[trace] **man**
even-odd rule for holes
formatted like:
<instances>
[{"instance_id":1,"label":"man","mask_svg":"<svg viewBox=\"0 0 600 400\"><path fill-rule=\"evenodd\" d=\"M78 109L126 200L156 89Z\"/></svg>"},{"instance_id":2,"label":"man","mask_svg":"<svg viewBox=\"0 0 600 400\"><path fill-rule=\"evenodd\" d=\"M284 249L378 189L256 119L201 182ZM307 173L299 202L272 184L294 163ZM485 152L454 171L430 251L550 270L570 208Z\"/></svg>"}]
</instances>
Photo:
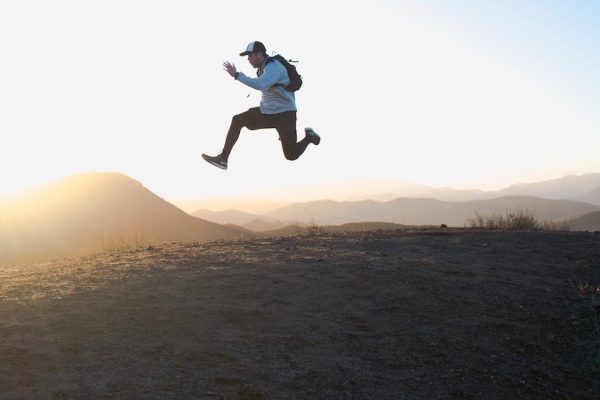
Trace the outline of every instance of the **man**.
<instances>
[{"instance_id":1,"label":"man","mask_svg":"<svg viewBox=\"0 0 600 400\"><path fill-rule=\"evenodd\" d=\"M219 155L215 156L202 155L206 161L222 169L227 169L229 155L239 137L242 128L246 127L250 130L273 128L277 130L285 157L289 160L295 160L302 155L308 145L312 143L316 145L320 144L320 138L312 128L305 128L305 137L297 143L295 93L284 88L291 82L287 70L283 64L277 60L267 56L265 47L261 42L255 41L249 44L244 52L240 53L240 56L248 56L248 61L257 71L258 78L251 78L242 73L237 71L235 66L227 61L223 63L224 68L231 77L252 88L262 92L260 107L251 108L245 112L234 116L227 135L223 149Z\"/></svg>"}]
</instances>

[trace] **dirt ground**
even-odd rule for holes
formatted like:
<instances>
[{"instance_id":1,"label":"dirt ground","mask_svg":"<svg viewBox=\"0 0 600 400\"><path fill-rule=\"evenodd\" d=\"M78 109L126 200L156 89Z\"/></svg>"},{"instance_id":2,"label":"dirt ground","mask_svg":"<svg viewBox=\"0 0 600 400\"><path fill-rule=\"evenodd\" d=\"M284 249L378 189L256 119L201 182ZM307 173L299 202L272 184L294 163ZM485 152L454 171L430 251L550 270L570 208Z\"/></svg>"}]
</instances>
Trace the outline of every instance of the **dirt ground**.
<instances>
[{"instance_id":1,"label":"dirt ground","mask_svg":"<svg viewBox=\"0 0 600 400\"><path fill-rule=\"evenodd\" d=\"M600 285L600 235L584 233L499 232L453 229L334 234L198 244L171 244L132 251L35 265L0 267L0 399L558 399L598 399L600 391L598 340L591 328L600 311L575 286L581 283Z\"/></svg>"}]
</instances>

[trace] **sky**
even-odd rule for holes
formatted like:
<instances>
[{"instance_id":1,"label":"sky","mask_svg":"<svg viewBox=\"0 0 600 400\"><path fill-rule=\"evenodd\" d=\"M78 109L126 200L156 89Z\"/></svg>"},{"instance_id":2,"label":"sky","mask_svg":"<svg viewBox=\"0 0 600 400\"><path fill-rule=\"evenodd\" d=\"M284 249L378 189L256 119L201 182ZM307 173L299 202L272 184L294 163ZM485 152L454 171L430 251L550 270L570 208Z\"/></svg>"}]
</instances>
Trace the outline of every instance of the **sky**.
<instances>
[{"instance_id":1,"label":"sky","mask_svg":"<svg viewBox=\"0 0 600 400\"><path fill-rule=\"evenodd\" d=\"M227 2L107 0L102 2L57 0L53 1L0 1L0 190L2 196L78 173L93 171L118 171L132 177L166 199L228 197L295 200L321 197L320 188L371 182L410 182L440 187L498 189L514 183L553 179L564 175L600 172L600 45L600 3L595 1L378 0L360 1L231 1ZM255 72L240 53L250 41L262 40L269 53L276 52L300 62L296 65L305 82L297 96L299 137L308 125L321 134L321 145L309 147L299 161L285 161L275 130L244 131L230 157L228 171L220 170L201 160L201 153L216 154L220 152L232 116L260 103L260 93L233 80L221 66L228 59L249 76Z\"/></svg>"}]
</instances>

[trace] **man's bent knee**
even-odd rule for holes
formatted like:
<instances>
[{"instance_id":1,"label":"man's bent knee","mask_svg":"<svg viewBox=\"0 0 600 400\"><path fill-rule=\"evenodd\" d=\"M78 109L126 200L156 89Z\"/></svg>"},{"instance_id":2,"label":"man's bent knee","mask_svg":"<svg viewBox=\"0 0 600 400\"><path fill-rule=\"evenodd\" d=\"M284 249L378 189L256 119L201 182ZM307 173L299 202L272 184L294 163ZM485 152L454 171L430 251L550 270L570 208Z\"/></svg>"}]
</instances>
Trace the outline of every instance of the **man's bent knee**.
<instances>
[{"instance_id":1,"label":"man's bent knee","mask_svg":"<svg viewBox=\"0 0 600 400\"><path fill-rule=\"evenodd\" d=\"M244 123L245 117L243 113L242 114L238 114L233 116L232 119L232 125L243 126L244 126Z\"/></svg>"},{"instance_id":2,"label":"man's bent knee","mask_svg":"<svg viewBox=\"0 0 600 400\"><path fill-rule=\"evenodd\" d=\"M284 150L284 155L287 160L292 161L296 160L298 159L300 155L295 152L294 153L290 152L285 152Z\"/></svg>"}]
</instances>

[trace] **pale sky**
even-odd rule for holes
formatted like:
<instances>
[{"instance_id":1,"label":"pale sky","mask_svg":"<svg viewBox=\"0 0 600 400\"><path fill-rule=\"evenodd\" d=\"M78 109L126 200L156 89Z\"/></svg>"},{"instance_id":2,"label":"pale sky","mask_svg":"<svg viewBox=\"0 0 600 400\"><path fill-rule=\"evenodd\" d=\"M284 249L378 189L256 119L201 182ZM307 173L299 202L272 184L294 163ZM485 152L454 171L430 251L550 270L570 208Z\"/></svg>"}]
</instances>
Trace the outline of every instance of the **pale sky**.
<instances>
[{"instance_id":1,"label":"pale sky","mask_svg":"<svg viewBox=\"0 0 600 400\"><path fill-rule=\"evenodd\" d=\"M22 1L0 2L0 170L0 196L77 173L92 171L119 171L139 181L164 198L248 197L281 199L302 188L370 181L397 181L462 188L498 189L512 183L552 179L567 174L600 172L600 3L595 1L491 1L479 0L383 1L214 1ZM201 153L217 154L221 149L232 116L258 104L261 94L233 80L220 66L227 59L247 74L255 74L245 57L237 55L253 40L261 40L269 50L297 60L305 84L297 94L299 137L309 125L322 136L321 146L309 148L298 161L285 161L275 130L244 131L230 157L228 171L220 170L201 160Z\"/></svg>"}]
</instances>

